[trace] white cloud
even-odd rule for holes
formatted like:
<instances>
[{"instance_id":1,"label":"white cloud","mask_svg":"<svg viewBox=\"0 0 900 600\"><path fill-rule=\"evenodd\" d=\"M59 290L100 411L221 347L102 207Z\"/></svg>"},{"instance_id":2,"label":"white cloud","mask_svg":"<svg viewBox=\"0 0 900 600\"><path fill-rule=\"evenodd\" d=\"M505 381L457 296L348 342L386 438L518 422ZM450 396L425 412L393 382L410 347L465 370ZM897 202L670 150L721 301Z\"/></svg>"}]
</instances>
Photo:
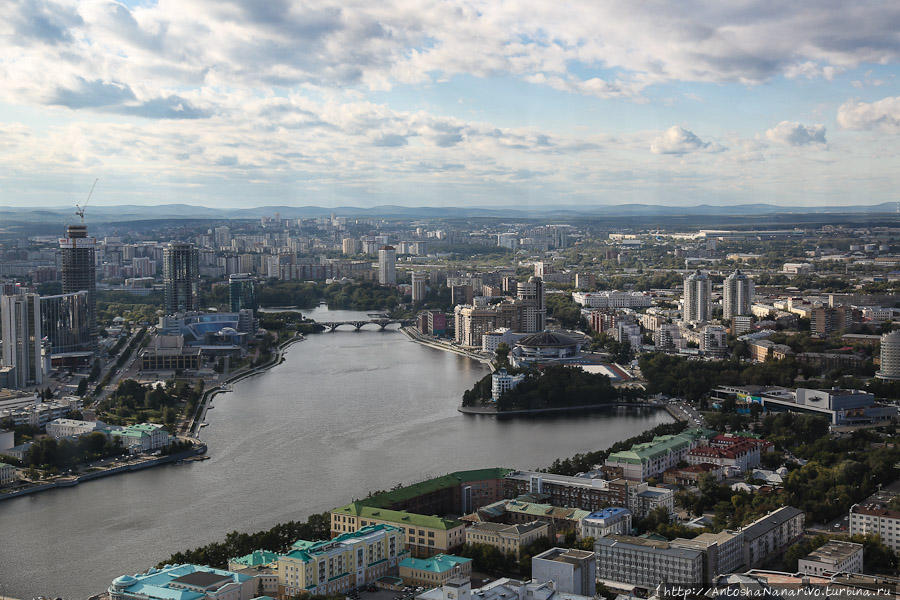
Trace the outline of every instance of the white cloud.
<instances>
[{"instance_id":1,"label":"white cloud","mask_svg":"<svg viewBox=\"0 0 900 600\"><path fill-rule=\"evenodd\" d=\"M875 102L869 103L853 100L846 102L838 108L837 121L842 128L852 130L878 130L890 133L900 133L900 97L888 97Z\"/></svg>"},{"instance_id":2,"label":"white cloud","mask_svg":"<svg viewBox=\"0 0 900 600\"><path fill-rule=\"evenodd\" d=\"M824 126L819 124L809 126L803 125L797 122L783 121L772 128L766 131L766 138L773 142L790 146L801 146L813 144L818 145L822 145L826 144L826 130Z\"/></svg>"},{"instance_id":3,"label":"white cloud","mask_svg":"<svg viewBox=\"0 0 900 600\"><path fill-rule=\"evenodd\" d=\"M655 154L666 154L681 155L693 152L703 151L712 152L718 152L724 150L721 146L717 144L702 140L693 132L678 126L672 126L661 135L653 140L650 146L651 152Z\"/></svg>"}]
</instances>

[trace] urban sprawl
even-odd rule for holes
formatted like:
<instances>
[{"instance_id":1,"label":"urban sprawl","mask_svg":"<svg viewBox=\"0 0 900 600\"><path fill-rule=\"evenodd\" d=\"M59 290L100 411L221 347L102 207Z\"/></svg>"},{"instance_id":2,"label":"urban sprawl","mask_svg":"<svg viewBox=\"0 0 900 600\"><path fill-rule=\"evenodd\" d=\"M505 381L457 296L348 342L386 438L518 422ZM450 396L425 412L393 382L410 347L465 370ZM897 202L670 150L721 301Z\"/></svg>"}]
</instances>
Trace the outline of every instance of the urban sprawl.
<instances>
[{"instance_id":1,"label":"urban sprawl","mask_svg":"<svg viewBox=\"0 0 900 600\"><path fill-rule=\"evenodd\" d=\"M144 221L90 225L83 214L55 233L27 224L0 234L0 501L179 461L201 461L217 450L201 440L211 399L239 380L276 366L289 346L343 329L396 330L413 342L479 361L491 370L460 398L447 398L463 414L504 415L621 410L669 411L671 421L630 440L600 440L595 452L548 458L542 469L527 471L496 465L460 472L449 454L439 476L372 493L290 528L237 537L191 551L172 547L172 558L155 557L137 573L118 576L95 597L122 600L372 599L390 600L564 600L665 597L667 585L699 590L706 586L770 593L895 594L900 553L900 293L900 225L888 218L878 226L840 220L776 227L770 223L662 228L658 223L575 220L313 217ZM316 322L306 314L322 304L366 316Z\"/></svg>"}]
</instances>

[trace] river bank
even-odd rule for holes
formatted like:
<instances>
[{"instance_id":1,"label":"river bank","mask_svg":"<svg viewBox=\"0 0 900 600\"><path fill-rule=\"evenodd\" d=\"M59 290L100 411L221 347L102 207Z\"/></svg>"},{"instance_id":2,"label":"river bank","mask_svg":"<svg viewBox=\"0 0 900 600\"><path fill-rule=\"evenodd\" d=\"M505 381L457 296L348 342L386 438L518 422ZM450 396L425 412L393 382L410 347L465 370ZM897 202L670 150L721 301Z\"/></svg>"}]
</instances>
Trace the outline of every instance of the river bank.
<instances>
[{"instance_id":1,"label":"river bank","mask_svg":"<svg viewBox=\"0 0 900 600\"><path fill-rule=\"evenodd\" d=\"M449 352L475 360L489 367L494 372L495 366L491 360L480 354L460 348L449 343L440 341L422 334L413 327L408 327L404 326L399 329L410 340L428 347Z\"/></svg>"},{"instance_id":2,"label":"river bank","mask_svg":"<svg viewBox=\"0 0 900 600\"><path fill-rule=\"evenodd\" d=\"M139 471L161 465L173 463L205 454L207 449L205 444L201 443L191 449L165 456L150 458L118 466L108 469L103 469L72 477L61 477L56 480L0 494L0 501L59 488L73 487L82 483L127 472Z\"/></svg>"},{"instance_id":3,"label":"river bank","mask_svg":"<svg viewBox=\"0 0 900 600\"><path fill-rule=\"evenodd\" d=\"M625 407L628 408L650 408L657 409L664 408L664 405L653 402L615 402L611 403L606 403L550 408L509 410L501 411L494 407L484 406L459 406L457 411L464 414L481 415L504 416L564 413L567 412L585 412Z\"/></svg>"}]
</instances>

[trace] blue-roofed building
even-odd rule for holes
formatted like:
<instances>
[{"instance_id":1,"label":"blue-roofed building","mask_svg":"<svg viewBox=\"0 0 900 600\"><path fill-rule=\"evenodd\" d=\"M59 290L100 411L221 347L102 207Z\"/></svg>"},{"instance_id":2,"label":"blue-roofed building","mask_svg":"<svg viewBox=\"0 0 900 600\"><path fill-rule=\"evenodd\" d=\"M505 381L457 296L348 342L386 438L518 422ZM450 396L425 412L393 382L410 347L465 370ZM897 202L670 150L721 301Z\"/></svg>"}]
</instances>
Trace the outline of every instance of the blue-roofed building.
<instances>
[{"instance_id":1,"label":"blue-roofed building","mask_svg":"<svg viewBox=\"0 0 900 600\"><path fill-rule=\"evenodd\" d=\"M626 535L630 534L632 527L632 513L628 509L621 507L610 507L597 511L593 512L582 520L580 526L580 534L582 538L590 537L595 538L604 537L610 535Z\"/></svg>"},{"instance_id":2,"label":"blue-roofed building","mask_svg":"<svg viewBox=\"0 0 900 600\"><path fill-rule=\"evenodd\" d=\"M108 589L110 600L251 600L257 596L258 583L254 577L200 565L182 564L178 565L167 565L160 569L151 569L142 574L125 575L115 578Z\"/></svg>"},{"instance_id":3,"label":"blue-roofed building","mask_svg":"<svg viewBox=\"0 0 900 600\"><path fill-rule=\"evenodd\" d=\"M427 586L443 586L450 577L470 577L472 569L472 559L445 554L439 554L432 557L422 559L408 557L399 562L399 575L407 585Z\"/></svg>"}]
</instances>

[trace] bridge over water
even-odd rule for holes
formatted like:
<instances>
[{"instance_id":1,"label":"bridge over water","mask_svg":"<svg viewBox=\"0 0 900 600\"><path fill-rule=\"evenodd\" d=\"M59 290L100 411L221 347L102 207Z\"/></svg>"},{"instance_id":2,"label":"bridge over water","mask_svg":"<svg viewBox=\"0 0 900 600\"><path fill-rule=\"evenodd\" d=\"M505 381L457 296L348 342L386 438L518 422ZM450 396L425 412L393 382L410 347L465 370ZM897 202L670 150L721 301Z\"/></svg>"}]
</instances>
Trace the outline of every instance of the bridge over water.
<instances>
[{"instance_id":1,"label":"bridge over water","mask_svg":"<svg viewBox=\"0 0 900 600\"><path fill-rule=\"evenodd\" d=\"M398 324L402 326L411 325L415 322L407 319L394 319L381 317L377 317L366 320L335 321L319 322L319 324L325 327L328 332L333 332L342 326L352 326L357 332L367 325L377 325L381 331L386 329L388 325L394 324Z\"/></svg>"}]
</instances>

